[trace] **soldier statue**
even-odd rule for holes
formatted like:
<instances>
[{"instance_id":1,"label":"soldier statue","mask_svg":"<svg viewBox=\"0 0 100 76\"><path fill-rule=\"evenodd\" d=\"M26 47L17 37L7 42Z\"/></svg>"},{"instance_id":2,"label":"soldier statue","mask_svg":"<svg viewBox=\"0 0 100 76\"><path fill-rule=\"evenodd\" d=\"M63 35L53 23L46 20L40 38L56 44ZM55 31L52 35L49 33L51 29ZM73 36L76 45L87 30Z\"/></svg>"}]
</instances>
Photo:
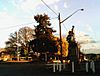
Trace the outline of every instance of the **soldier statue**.
<instances>
[{"instance_id":1,"label":"soldier statue","mask_svg":"<svg viewBox=\"0 0 100 76\"><path fill-rule=\"evenodd\" d=\"M71 31L68 32L68 37L67 35L66 39L68 42L68 59L71 61L75 61L76 63L77 59L77 44L75 40L74 30L74 26L73 25Z\"/></svg>"}]
</instances>

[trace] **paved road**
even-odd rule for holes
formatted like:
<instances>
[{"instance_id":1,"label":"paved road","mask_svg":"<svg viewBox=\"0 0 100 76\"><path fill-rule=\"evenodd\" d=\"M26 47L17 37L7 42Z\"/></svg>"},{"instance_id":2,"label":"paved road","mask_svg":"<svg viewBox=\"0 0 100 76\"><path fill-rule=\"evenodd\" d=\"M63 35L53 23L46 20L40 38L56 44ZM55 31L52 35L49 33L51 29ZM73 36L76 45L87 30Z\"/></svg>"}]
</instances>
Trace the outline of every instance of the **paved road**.
<instances>
[{"instance_id":1,"label":"paved road","mask_svg":"<svg viewBox=\"0 0 100 76\"><path fill-rule=\"evenodd\" d=\"M79 75L84 76L97 76L98 75L99 76L100 73L94 73L96 74L91 73L79 72L73 73L64 71L59 73L59 72L54 73L50 70L44 67L46 66L42 64L0 64L0 76L81 76Z\"/></svg>"},{"instance_id":2,"label":"paved road","mask_svg":"<svg viewBox=\"0 0 100 76\"><path fill-rule=\"evenodd\" d=\"M44 68L43 70L43 65L35 64L0 64L0 76L42 76L40 75L45 74L45 76L46 76L47 72L46 73ZM45 72L45 73L44 74L44 72Z\"/></svg>"}]
</instances>

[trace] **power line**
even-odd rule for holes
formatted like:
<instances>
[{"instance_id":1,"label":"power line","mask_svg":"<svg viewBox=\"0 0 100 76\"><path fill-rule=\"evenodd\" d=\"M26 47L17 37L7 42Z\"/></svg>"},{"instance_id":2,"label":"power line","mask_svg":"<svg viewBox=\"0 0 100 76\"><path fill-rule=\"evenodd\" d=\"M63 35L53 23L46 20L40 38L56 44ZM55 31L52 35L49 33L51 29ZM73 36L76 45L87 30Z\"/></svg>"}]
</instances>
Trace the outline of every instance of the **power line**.
<instances>
[{"instance_id":1,"label":"power line","mask_svg":"<svg viewBox=\"0 0 100 76\"><path fill-rule=\"evenodd\" d=\"M58 14L52 9L42 0L41 0L50 10L58 16Z\"/></svg>"},{"instance_id":2,"label":"power line","mask_svg":"<svg viewBox=\"0 0 100 76\"><path fill-rule=\"evenodd\" d=\"M35 23L33 22L29 22L31 23L21 24L12 26L0 28L0 30L4 30L17 27L27 25ZM57 17L53 17L55 18L50 18L50 20L55 19L57 19Z\"/></svg>"},{"instance_id":3,"label":"power line","mask_svg":"<svg viewBox=\"0 0 100 76\"><path fill-rule=\"evenodd\" d=\"M0 30L4 30L17 27L20 26L32 24L34 23L32 22L24 24L23 24L12 26L1 28L0 29Z\"/></svg>"}]
</instances>

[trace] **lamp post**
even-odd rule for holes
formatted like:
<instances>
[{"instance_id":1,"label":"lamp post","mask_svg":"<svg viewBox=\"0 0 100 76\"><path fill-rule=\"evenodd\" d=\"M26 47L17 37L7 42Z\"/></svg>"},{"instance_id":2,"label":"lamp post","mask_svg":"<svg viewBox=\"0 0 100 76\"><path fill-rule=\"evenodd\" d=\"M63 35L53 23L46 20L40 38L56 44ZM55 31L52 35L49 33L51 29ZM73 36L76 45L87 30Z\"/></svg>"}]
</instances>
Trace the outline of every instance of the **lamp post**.
<instances>
[{"instance_id":1,"label":"lamp post","mask_svg":"<svg viewBox=\"0 0 100 76\"><path fill-rule=\"evenodd\" d=\"M60 12L58 16L59 24L59 29L60 41L60 48L61 58L61 62L63 62L62 55L62 42L61 29L61 23L62 23L68 19L72 16L79 11L84 11L84 9L79 9L77 10L70 15L68 17L61 21Z\"/></svg>"}]
</instances>

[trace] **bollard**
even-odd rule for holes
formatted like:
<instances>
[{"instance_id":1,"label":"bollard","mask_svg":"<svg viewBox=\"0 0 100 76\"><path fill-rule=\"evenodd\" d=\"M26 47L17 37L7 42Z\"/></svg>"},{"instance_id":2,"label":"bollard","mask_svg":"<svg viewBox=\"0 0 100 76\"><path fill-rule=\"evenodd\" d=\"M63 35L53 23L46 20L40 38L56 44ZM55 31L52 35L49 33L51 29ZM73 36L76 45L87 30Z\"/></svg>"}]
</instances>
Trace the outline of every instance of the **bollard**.
<instances>
[{"instance_id":1,"label":"bollard","mask_svg":"<svg viewBox=\"0 0 100 76\"><path fill-rule=\"evenodd\" d=\"M90 63L90 67L95 74L95 66L94 61L91 61Z\"/></svg>"},{"instance_id":2,"label":"bollard","mask_svg":"<svg viewBox=\"0 0 100 76\"><path fill-rule=\"evenodd\" d=\"M66 67L66 62L67 61L63 60L63 69L67 68Z\"/></svg>"},{"instance_id":3,"label":"bollard","mask_svg":"<svg viewBox=\"0 0 100 76\"><path fill-rule=\"evenodd\" d=\"M95 64L93 60L93 71L95 74Z\"/></svg>"},{"instance_id":4,"label":"bollard","mask_svg":"<svg viewBox=\"0 0 100 76\"><path fill-rule=\"evenodd\" d=\"M74 62L72 62L72 71L74 74Z\"/></svg>"},{"instance_id":5,"label":"bollard","mask_svg":"<svg viewBox=\"0 0 100 76\"><path fill-rule=\"evenodd\" d=\"M63 69L67 68L66 67L66 64L64 62L63 64Z\"/></svg>"},{"instance_id":6,"label":"bollard","mask_svg":"<svg viewBox=\"0 0 100 76\"><path fill-rule=\"evenodd\" d=\"M54 68L56 67L54 62L53 67L53 71L54 73L56 69Z\"/></svg>"},{"instance_id":7,"label":"bollard","mask_svg":"<svg viewBox=\"0 0 100 76\"><path fill-rule=\"evenodd\" d=\"M61 68L62 66L61 65L63 64L59 63L59 72L61 72Z\"/></svg>"},{"instance_id":8,"label":"bollard","mask_svg":"<svg viewBox=\"0 0 100 76\"><path fill-rule=\"evenodd\" d=\"M59 63L58 62L56 63L57 69L58 71L59 68Z\"/></svg>"},{"instance_id":9,"label":"bollard","mask_svg":"<svg viewBox=\"0 0 100 76\"><path fill-rule=\"evenodd\" d=\"M88 72L88 62L86 62L86 72Z\"/></svg>"},{"instance_id":10,"label":"bollard","mask_svg":"<svg viewBox=\"0 0 100 76\"><path fill-rule=\"evenodd\" d=\"M92 65L92 60L90 63L90 68L91 70L93 66Z\"/></svg>"}]
</instances>

